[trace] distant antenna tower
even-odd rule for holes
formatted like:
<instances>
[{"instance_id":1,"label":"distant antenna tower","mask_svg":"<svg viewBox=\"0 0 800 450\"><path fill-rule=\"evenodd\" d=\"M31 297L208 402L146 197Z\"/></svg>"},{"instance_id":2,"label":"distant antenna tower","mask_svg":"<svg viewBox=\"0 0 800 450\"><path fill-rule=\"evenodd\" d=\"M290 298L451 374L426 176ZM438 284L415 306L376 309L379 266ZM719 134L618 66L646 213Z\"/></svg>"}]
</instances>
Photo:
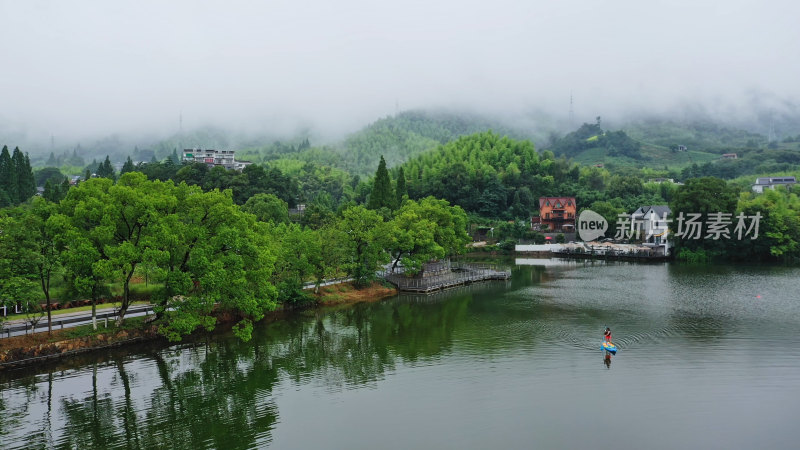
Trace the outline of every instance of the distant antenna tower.
<instances>
[{"instance_id":1,"label":"distant antenna tower","mask_svg":"<svg viewBox=\"0 0 800 450\"><path fill-rule=\"evenodd\" d=\"M183 130L182 127L182 110L179 114L179 131L182 135Z\"/></svg>"},{"instance_id":2,"label":"distant antenna tower","mask_svg":"<svg viewBox=\"0 0 800 450\"><path fill-rule=\"evenodd\" d=\"M396 115L399 115L400 111L399 102L399 100L396 100Z\"/></svg>"},{"instance_id":3,"label":"distant antenna tower","mask_svg":"<svg viewBox=\"0 0 800 450\"><path fill-rule=\"evenodd\" d=\"M54 135L51 135L51 150L55 149L54 148Z\"/></svg>"},{"instance_id":4,"label":"distant antenna tower","mask_svg":"<svg viewBox=\"0 0 800 450\"><path fill-rule=\"evenodd\" d=\"M574 121L573 100L573 95L571 90L570 94L570 98L569 117L569 123L570 127L574 127Z\"/></svg>"}]
</instances>

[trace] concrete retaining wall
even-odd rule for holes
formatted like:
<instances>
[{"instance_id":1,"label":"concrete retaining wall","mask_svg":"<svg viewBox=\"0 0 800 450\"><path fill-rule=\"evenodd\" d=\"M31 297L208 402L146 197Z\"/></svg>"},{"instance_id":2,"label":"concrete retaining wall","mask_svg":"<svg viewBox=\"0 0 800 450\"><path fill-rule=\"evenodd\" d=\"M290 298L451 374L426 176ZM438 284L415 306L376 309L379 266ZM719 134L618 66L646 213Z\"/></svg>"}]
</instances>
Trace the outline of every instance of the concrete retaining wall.
<instances>
[{"instance_id":1,"label":"concrete retaining wall","mask_svg":"<svg viewBox=\"0 0 800 450\"><path fill-rule=\"evenodd\" d=\"M563 244L545 244L541 245L515 245L515 252L549 252L561 250L563 248Z\"/></svg>"}]
</instances>

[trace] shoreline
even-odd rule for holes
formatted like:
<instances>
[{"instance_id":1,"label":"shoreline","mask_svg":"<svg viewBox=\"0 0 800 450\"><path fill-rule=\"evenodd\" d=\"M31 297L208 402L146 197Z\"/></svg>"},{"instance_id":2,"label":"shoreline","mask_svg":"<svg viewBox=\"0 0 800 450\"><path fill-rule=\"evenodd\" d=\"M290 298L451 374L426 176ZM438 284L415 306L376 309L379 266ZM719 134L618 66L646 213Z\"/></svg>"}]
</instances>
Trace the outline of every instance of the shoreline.
<instances>
[{"instance_id":1,"label":"shoreline","mask_svg":"<svg viewBox=\"0 0 800 450\"><path fill-rule=\"evenodd\" d=\"M136 317L128 320L122 328L109 328L107 332L101 332L95 335L60 338L65 335L69 336L76 331L72 329L55 330L51 335L45 332L0 339L0 372L28 366L39 363L65 359L84 354L140 343L161 341L166 346L180 344L184 341L170 343L163 335L158 333L157 326L144 324L143 319ZM290 314L311 309L367 302L379 301L397 294L397 288L387 287L376 281L361 289L355 289L350 282L321 287L319 294L311 294L316 301L299 305L279 304L275 310L267 312L259 323L271 323L282 319ZM223 312L217 316L217 327L211 332L224 331L234 319ZM188 340L199 332L199 330L184 338Z\"/></svg>"}]
</instances>

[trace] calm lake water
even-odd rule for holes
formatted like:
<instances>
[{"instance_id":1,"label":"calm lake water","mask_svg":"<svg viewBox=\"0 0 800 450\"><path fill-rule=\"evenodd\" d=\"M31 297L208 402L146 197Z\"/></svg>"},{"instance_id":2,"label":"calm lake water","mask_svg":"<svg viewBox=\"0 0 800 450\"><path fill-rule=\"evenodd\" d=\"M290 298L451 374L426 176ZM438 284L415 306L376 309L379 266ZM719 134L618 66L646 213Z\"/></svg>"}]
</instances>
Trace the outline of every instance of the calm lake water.
<instances>
[{"instance_id":1,"label":"calm lake water","mask_svg":"<svg viewBox=\"0 0 800 450\"><path fill-rule=\"evenodd\" d=\"M735 449L799 448L800 432L800 269L780 267L646 265L517 260L511 281L479 284L430 296L401 296L383 301L312 311L259 327L250 343L241 343L228 334L169 348L147 346L129 347L56 364L0 374L0 448L190 448L363 449L494 448ZM604 326L610 326L620 351L608 360L600 347Z\"/></svg>"}]
</instances>

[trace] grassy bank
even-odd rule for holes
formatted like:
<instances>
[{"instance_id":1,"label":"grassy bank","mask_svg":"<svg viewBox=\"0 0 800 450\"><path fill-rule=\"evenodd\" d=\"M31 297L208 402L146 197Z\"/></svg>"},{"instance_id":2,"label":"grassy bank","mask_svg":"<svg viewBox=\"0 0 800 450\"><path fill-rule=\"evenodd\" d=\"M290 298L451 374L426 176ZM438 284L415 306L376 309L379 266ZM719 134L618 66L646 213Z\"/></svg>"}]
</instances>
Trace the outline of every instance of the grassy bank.
<instances>
[{"instance_id":1,"label":"grassy bank","mask_svg":"<svg viewBox=\"0 0 800 450\"><path fill-rule=\"evenodd\" d=\"M397 289L393 287L389 287L377 282L373 282L372 284L361 289L357 289L350 283L343 283L327 286L320 288L320 292L315 297L319 305L333 305L345 303L356 303L366 301L376 301L397 294Z\"/></svg>"}]
</instances>

